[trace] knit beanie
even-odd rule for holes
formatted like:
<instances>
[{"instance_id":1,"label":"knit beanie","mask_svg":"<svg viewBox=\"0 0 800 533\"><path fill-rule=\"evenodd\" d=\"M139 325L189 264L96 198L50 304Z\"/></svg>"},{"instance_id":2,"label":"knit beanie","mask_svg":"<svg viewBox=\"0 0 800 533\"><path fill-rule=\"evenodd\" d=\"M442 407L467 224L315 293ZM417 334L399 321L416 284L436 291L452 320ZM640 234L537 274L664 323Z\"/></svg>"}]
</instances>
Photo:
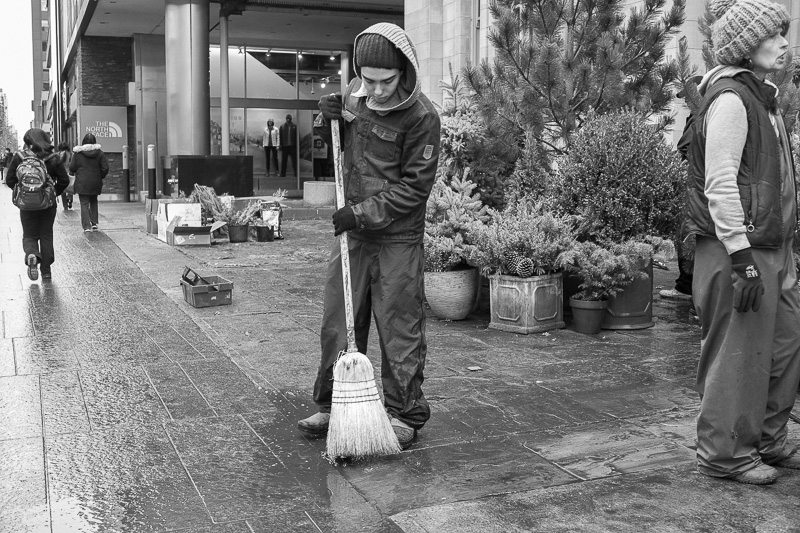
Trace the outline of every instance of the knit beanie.
<instances>
[{"instance_id":1,"label":"knit beanie","mask_svg":"<svg viewBox=\"0 0 800 533\"><path fill-rule=\"evenodd\" d=\"M355 62L358 67L367 67L391 69L395 68L402 69L406 67L406 59L403 53L391 42L380 34L368 33L359 38L356 45L355 56Z\"/></svg>"},{"instance_id":2,"label":"knit beanie","mask_svg":"<svg viewBox=\"0 0 800 533\"><path fill-rule=\"evenodd\" d=\"M790 17L785 7L769 0L711 0L710 5L711 12L717 19L712 28L712 38L715 49L715 57L720 64L727 65L737 65L766 39L779 32L790 22Z\"/></svg>"}]
</instances>

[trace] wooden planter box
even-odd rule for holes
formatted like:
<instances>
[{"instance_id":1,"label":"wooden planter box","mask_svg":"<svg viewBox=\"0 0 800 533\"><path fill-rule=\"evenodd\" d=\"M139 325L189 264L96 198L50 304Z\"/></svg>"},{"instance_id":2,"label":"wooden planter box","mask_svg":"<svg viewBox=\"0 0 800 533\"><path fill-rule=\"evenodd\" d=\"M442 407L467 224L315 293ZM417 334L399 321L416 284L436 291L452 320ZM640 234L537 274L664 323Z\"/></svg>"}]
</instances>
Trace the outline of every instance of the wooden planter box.
<instances>
[{"instance_id":1,"label":"wooden planter box","mask_svg":"<svg viewBox=\"0 0 800 533\"><path fill-rule=\"evenodd\" d=\"M524 334L535 333L564 327L563 312L563 277L561 272L552 274L522 278L514 276L498 275L490 277L490 308L491 313L490 328Z\"/></svg>"}]
</instances>

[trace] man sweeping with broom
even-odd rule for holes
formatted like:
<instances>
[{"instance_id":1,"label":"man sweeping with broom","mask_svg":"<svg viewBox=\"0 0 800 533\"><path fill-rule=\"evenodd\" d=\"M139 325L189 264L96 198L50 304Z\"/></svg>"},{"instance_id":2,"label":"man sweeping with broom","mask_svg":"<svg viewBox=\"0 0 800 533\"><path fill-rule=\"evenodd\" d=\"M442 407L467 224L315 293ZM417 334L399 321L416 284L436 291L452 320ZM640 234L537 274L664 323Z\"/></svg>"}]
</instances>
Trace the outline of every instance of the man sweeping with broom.
<instances>
[{"instance_id":1,"label":"man sweeping with broom","mask_svg":"<svg viewBox=\"0 0 800 533\"><path fill-rule=\"evenodd\" d=\"M331 122L341 120L344 151L342 168L345 202L333 215L334 235L346 233L348 238L355 336L358 351L365 354L370 326L370 315L374 316L381 347L381 373L385 409L391 419L391 426L402 449L407 449L430 416L430 409L421 390L426 356L425 321L423 307L423 243L425 206L435 179L439 155L440 119L433 105L420 89L416 53L405 31L392 23L378 23L356 36L354 47L354 72L358 77L350 82L343 96L338 93L320 98L320 113L314 131L331 145ZM334 246L328 268L321 333L321 360L314 388L314 400L320 411L298 422L298 429L309 438L321 438L328 434L334 388L334 366L340 353L348 347L345 304L340 247L338 241ZM337 423L346 427L348 420Z\"/></svg>"}]
</instances>

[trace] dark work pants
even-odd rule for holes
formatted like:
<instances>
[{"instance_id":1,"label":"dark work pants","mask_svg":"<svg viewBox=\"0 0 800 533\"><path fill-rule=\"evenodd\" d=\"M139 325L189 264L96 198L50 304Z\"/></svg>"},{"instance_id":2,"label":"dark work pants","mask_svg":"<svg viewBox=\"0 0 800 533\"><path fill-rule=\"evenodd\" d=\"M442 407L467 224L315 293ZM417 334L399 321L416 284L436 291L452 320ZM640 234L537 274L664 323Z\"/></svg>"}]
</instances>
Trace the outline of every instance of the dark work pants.
<instances>
[{"instance_id":1,"label":"dark work pants","mask_svg":"<svg viewBox=\"0 0 800 533\"><path fill-rule=\"evenodd\" d=\"M23 248L25 255L24 262L31 253L36 256L42 272L49 272L54 260L54 245L53 228L57 207L54 205L48 209L37 211L30 211L20 210L20 218L23 230Z\"/></svg>"},{"instance_id":2,"label":"dark work pants","mask_svg":"<svg viewBox=\"0 0 800 533\"><path fill-rule=\"evenodd\" d=\"M693 273L692 275L693 267L693 261L684 257L683 256L680 250L678 252L678 263L679 275L675 283L675 289L681 293L691 295L692 293Z\"/></svg>"},{"instance_id":3,"label":"dark work pants","mask_svg":"<svg viewBox=\"0 0 800 533\"><path fill-rule=\"evenodd\" d=\"M800 378L800 297L790 241L780 249L750 248L760 271L765 290L759 310L740 313L733 309L733 282L730 257L722 244L715 238L698 237L695 258L693 299L701 324L701 348L697 384L701 397L700 413L697 420L697 449L698 471L716 477L730 477L747 471L763 463L774 463L793 453L796 447L787 439L787 423L794 404Z\"/></svg>"},{"instance_id":4,"label":"dark work pants","mask_svg":"<svg viewBox=\"0 0 800 533\"><path fill-rule=\"evenodd\" d=\"M349 243L356 344L359 352L366 354L371 319L374 315L381 353L381 374L385 408L388 413L419 430L430 417L430 409L421 389L427 349L423 303L424 285L423 269L424 259L422 245L385 245L360 241L350 238ZM330 412L333 387L333 366L339 353L347 348L347 336L339 241L336 239L328 266L321 337L321 360L314 388L314 400L321 412Z\"/></svg>"},{"instance_id":5,"label":"dark work pants","mask_svg":"<svg viewBox=\"0 0 800 533\"><path fill-rule=\"evenodd\" d=\"M276 146L266 146L264 147L266 159L266 172L268 176L271 171L271 166L274 166L274 170L277 174L279 172L277 150ZM272 162L275 165L271 165Z\"/></svg>"},{"instance_id":6,"label":"dark work pants","mask_svg":"<svg viewBox=\"0 0 800 533\"><path fill-rule=\"evenodd\" d=\"M281 169L280 173L281 177L285 177L287 169L287 159L291 158L292 166L295 177L298 175L297 163L297 159L296 148L293 146L287 146L285 147L281 147L282 158L281 159Z\"/></svg>"},{"instance_id":7,"label":"dark work pants","mask_svg":"<svg viewBox=\"0 0 800 533\"><path fill-rule=\"evenodd\" d=\"M79 194L79 198L81 207L81 223L84 230L90 229L98 224L98 203L97 201L98 195L91 195Z\"/></svg>"}]
</instances>

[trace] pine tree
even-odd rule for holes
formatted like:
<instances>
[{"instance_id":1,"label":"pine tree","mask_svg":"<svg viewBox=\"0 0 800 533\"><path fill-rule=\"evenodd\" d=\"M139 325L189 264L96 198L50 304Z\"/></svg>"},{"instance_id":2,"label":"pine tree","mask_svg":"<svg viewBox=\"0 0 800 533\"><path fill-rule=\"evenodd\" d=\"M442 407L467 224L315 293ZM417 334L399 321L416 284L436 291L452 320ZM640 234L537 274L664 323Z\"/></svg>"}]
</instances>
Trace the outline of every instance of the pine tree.
<instances>
[{"instance_id":1,"label":"pine tree","mask_svg":"<svg viewBox=\"0 0 800 533\"><path fill-rule=\"evenodd\" d=\"M478 66L468 66L464 72L465 80L474 92L476 101L487 125L487 134L502 140L507 149L516 151L523 158L521 171L529 176L549 167L553 157L569 152L571 134L580 128L591 110L600 114L626 107L637 109L648 116L657 115L661 127L666 127L672 119L666 114L673 96L672 87L677 79L677 67L674 61L665 61L665 47L684 20L685 0L673 0L671 9L664 11L667 0L644 0L642 7L623 14L624 0L491 0L490 9L496 23L489 37L497 53L493 65L485 60Z\"/></svg>"}]
</instances>

